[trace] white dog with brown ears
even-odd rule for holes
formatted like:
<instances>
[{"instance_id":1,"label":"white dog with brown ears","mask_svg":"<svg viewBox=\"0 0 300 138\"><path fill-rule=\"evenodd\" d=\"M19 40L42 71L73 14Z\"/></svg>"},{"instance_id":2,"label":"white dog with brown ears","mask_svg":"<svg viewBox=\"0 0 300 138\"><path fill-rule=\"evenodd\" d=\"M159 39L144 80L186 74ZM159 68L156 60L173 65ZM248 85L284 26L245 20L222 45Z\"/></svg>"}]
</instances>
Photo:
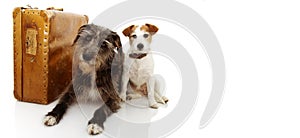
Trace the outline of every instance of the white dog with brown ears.
<instances>
[{"instance_id":1,"label":"white dog with brown ears","mask_svg":"<svg viewBox=\"0 0 300 138\"><path fill-rule=\"evenodd\" d=\"M144 25L132 25L123 30L123 34L127 37L129 37L129 41L130 47L128 52L125 56L124 67L123 71L122 84L121 97L124 101L144 96L148 96L149 106L157 110L158 106L157 102L164 104L168 102L168 99L164 96L162 96L162 91L164 87L158 78L158 76L153 74L154 68L154 63L150 47L152 40L152 36L159 30L155 25L147 24Z\"/></svg>"}]
</instances>

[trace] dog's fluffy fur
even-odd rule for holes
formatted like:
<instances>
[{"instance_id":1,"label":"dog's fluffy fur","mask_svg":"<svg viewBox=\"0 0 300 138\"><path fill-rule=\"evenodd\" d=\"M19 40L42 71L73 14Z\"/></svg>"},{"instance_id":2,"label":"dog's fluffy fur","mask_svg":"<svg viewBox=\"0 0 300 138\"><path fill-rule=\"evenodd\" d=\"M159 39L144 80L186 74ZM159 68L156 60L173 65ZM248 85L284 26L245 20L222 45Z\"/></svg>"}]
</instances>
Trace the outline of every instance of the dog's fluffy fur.
<instances>
[{"instance_id":1,"label":"dog's fluffy fur","mask_svg":"<svg viewBox=\"0 0 300 138\"><path fill-rule=\"evenodd\" d=\"M169 100L164 96L162 96L162 90L163 86L157 76L153 74L154 66L153 57L152 57L150 45L152 41L152 37L158 30L157 26L150 24L146 24L140 26L136 25L132 25L128 27L123 30L123 34L127 37L129 37L129 42L130 46L128 54L125 55L124 70L122 80L122 88L121 97L124 101L126 99L138 98L142 96L148 96L149 106L152 108L158 108L157 102L164 104ZM127 98L126 97L127 94Z\"/></svg>"},{"instance_id":2,"label":"dog's fluffy fur","mask_svg":"<svg viewBox=\"0 0 300 138\"><path fill-rule=\"evenodd\" d=\"M88 24L81 27L78 33L78 35L74 42L75 49L73 61L73 77L72 81L63 93L59 100L59 102L52 111L47 114L44 120L44 125L51 126L57 124L62 118L68 107L74 103L77 99L94 100L101 98L105 104L96 110L92 119L88 123L88 133L93 135L101 133L104 129L103 124L107 117L119 109L121 100L119 96L119 91L121 88L121 82L120 84L123 66L122 68L124 57L119 36L114 32L106 28L92 24Z\"/></svg>"}]
</instances>

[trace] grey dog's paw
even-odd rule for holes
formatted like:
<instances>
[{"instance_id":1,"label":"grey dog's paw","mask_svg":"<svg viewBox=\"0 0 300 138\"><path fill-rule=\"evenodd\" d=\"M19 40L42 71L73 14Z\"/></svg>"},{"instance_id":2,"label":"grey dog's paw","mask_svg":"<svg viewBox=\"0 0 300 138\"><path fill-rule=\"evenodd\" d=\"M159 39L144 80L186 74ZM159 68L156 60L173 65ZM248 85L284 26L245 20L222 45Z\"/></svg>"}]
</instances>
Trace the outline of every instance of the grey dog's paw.
<instances>
[{"instance_id":1,"label":"grey dog's paw","mask_svg":"<svg viewBox=\"0 0 300 138\"><path fill-rule=\"evenodd\" d=\"M91 135L95 135L99 134L103 132L103 128L101 127L97 124L91 123L93 124L89 124L87 130L88 128L88 133Z\"/></svg>"},{"instance_id":2,"label":"grey dog's paw","mask_svg":"<svg viewBox=\"0 0 300 138\"><path fill-rule=\"evenodd\" d=\"M45 116L45 117L43 121L46 126L52 126L56 124L57 124L57 120L54 116L48 115L50 116Z\"/></svg>"}]
</instances>

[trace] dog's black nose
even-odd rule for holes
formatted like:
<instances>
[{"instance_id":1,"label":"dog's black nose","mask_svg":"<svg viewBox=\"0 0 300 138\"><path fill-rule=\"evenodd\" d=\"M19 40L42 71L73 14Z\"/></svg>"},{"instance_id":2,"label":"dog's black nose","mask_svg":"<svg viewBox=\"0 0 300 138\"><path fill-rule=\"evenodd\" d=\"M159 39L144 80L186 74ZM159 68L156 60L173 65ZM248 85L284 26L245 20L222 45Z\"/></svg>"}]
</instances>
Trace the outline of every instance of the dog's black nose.
<instances>
[{"instance_id":1,"label":"dog's black nose","mask_svg":"<svg viewBox=\"0 0 300 138\"><path fill-rule=\"evenodd\" d=\"M142 43L139 43L137 46L138 49L141 50L145 47L144 46Z\"/></svg>"},{"instance_id":2,"label":"dog's black nose","mask_svg":"<svg viewBox=\"0 0 300 138\"><path fill-rule=\"evenodd\" d=\"M93 54L87 53L86 53L82 55L82 57L85 61L89 61L94 57Z\"/></svg>"}]
</instances>

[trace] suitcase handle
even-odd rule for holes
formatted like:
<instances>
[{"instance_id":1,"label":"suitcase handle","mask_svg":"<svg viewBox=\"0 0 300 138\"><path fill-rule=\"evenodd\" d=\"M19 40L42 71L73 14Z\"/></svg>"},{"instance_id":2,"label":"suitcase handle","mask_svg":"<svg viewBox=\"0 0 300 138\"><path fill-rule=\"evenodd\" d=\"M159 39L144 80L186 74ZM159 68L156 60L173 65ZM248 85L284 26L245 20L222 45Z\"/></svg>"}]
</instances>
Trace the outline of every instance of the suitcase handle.
<instances>
[{"instance_id":1,"label":"suitcase handle","mask_svg":"<svg viewBox=\"0 0 300 138\"><path fill-rule=\"evenodd\" d=\"M36 7L33 8L31 5L27 4L25 8L23 6L22 9L27 9L28 8L31 9L39 9ZM27 7L27 8L26 8L26 7Z\"/></svg>"},{"instance_id":2,"label":"suitcase handle","mask_svg":"<svg viewBox=\"0 0 300 138\"><path fill-rule=\"evenodd\" d=\"M53 7L49 7L45 10L50 10L63 11L63 8L57 8Z\"/></svg>"},{"instance_id":3,"label":"suitcase handle","mask_svg":"<svg viewBox=\"0 0 300 138\"><path fill-rule=\"evenodd\" d=\"M63 8L47 7L49 8L46 8L46 10L50 10L63 11ZM31 5L27 4L26 7L28 7L30 9L39 9L36 7L32 7ZM25 8L21 7L24 9L27 9Z\"/></svg>"}]
</instances>

